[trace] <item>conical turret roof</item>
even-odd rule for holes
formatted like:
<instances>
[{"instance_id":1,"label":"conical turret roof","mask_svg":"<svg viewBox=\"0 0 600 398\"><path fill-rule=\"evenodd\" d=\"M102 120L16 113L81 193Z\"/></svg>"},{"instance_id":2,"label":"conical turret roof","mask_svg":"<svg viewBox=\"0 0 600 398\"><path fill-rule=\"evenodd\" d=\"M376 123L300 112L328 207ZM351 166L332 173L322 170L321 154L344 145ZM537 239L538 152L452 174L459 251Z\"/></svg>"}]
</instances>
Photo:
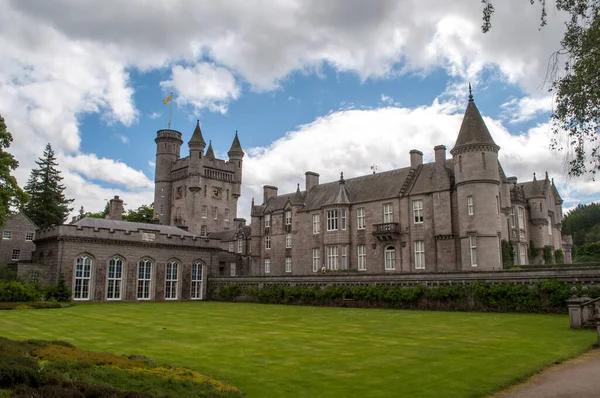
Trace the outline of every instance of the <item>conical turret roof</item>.
<instances>
[{"instance_id":1,"label":"conical turret roof","mask_svg":"<svg viewBox=\"0 0 600 398\"><path fill-rule=\"evenodd\" d=\"M324 203L325 206L330 205L347 205L350 203L349 194L345 184L345 181L343 177L343 171L340 176L339 184L338 189L335 193L329 200Z\"/></svg>"},{"instance_id":2,"label":"conical turret roof","mask_svg":"<svg viewBox=\"0 0 600 398\"><path fill-rule=\"evenodd\" d=\"M205 147L206 146L206 142L204 140L201 129L199 124L199 120L197 120L197 124L195 128L192 136L188 144L190 147L193 146Z\"/></svg>"},{"instance_id":3,"label":"conical turret roof","mask_svg":"<svg viewBox=\"0 0 600 398\"><path fill-rule=\"evenodd\" d=\"M230 149L227 154L231 157L232 155L235 156L235 155L243 157L245 153L242 149L239 139L238 134L237 130Z\"/></svg>"},{"instance_id":4,"label":"conical turret roof","mask_svg":"<svg viewBox=\"0 0 600 398\"><path fill-rule=\"evenodd\" d=\"M452 153L461 147L473 145L489 145L494 146L497 150L499 148L494 141L477 107L474 102L469 84L469 100L455 145L451 152Z\"/></svg>"},{"instance_id":5,"label":"conical turret roof","mask_svg":"<svg viewBox=\"0 0 600 398\"><path fill-rule=\"evenodd\" d=\"M207 150L206 153L205 157L211 160L213 160L215 159L215 155L212 146L212 141L209 141L209 145Z\"/></svg>"}]
</instances>

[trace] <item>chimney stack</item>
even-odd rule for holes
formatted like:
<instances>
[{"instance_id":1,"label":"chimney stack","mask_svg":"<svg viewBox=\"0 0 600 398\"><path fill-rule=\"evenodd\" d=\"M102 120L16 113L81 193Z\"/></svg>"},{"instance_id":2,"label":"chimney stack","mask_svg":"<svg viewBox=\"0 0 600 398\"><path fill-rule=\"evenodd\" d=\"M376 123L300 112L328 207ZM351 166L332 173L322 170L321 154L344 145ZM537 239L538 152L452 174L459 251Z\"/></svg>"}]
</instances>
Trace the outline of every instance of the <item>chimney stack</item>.
<instances>
[{"instance_id":1,"label":"chimney stack","mask_svg":"<svg viewBox=\"0 0 600 398\"><path fill-rule=\"evenodd\" d=\"M263 188L263 204L265 204L272 198L277 196L278 188L274 186L266 185Z\"/></svg>"},{"instance_id":2,"label":"chimney stack","mask_svg":"<svg viewBox=\"0 0 600 398\"><path fill-rule=\"evenodd\" d=\"M410 167L414 169L423 164L423 153L418 150L414 149L409 152L410 154Z\"/></svg>"},{"instance_id":3,"label":"chimney stack","mask_svg":"<svg viewBox=\"0 0 600 398\"><path fill-rule=\"evenodd\" d=\"M109 205L109 213L107 218L111 220L122 220L122 215L124 210L123 207L123 202L124 201L119 198L120 197L115 195L113 199L110 200Z\"/></svg>"},{"instance_id":4,"label":"chimney stack","mask_svg":"<svg viewBox=\"0 0 600 398\"><path fill-rule=\"evenodd\" d=\"M316 173L311 171L307 171L305 174L305 186L307 194L310 190L311 190L313 186L319 185L319 179L320 175Z\"/></svg>"},{"instance_id":5,"label":"chimney stack","mask_svg":"<svg viewBox=\"0 0 600 398\"><path fill-rule=\"evenodd\" d=\"M435 159L435 164L443 167L446 159L446 147L443 145L438 145L434 147Z\"/></svg>"}]
</instances>

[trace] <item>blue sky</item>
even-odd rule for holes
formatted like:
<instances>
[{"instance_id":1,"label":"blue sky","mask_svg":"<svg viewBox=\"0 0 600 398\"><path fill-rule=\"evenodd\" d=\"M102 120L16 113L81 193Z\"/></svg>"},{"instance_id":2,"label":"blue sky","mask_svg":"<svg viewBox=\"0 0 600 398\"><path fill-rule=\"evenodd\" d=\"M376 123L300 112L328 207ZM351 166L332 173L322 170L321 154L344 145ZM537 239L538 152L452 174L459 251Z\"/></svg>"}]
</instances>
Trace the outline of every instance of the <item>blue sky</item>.
<instances>
[{"instance_id":1,"label":"blue sky","mask_svg":"<svg viewBox=\"0 0 600 398\"><path fill-rule=\"evenodd\" d=\"M476 103L501 149L499 157L506 172L522 181L549 171L565 200L565 208L600 199L600 188L587 177L569 180L564 171L563 154L549 151L552 98L541 84L549 55L555 50L562 34L564 15L550 13L548 26L538 30L539 9L520 0L498 3L492 31L485 35L480 32L480 5L471 1L414 0L365 2L333 0L329 2L283 0L270 2L236 1L225 3L180 0L162 3L104 1L100 12L93 1L58 0L51 6L31 0L7 1L0 5L0 46L5 49L0 68L0 111L15 139L11 149L22 165L15 173L23 186L46 141L56 149L69 196L88 211L98 211L115 193L122 196L130 209L151 202L156 130L166 127L170 108L161 99L174 92L172 128L181 131L186 144L199 118L206 141L211 139L217 156L225 156L237 129L245 151L244 184L238 213L247 218L251 197L260 201L263 184L277 185L285 193L304 183L304 171L320 172L322 181L338 178L340 170L348 177L369 173L373 163L381 170L408 165L408 150L421 149L428 160L433 157L432 147L440 143L452 148L467 101L467 83L471 82ZM188 153L184 143L182 157Z\"/></svg>"}]
</instances>

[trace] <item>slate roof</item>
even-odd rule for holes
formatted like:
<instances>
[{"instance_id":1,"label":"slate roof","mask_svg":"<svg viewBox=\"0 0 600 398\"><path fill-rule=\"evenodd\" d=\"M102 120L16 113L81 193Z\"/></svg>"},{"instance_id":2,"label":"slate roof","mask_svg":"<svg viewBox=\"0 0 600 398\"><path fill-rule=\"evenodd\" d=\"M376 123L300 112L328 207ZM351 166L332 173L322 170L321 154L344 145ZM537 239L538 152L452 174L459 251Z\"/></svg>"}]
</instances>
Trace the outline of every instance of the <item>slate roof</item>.
<instances>
[{"instance_id":1,"label":"slate roof","mask_svg":"<svg viewBox=\"0 0 600 398\"><path fill-rule=\"evenodd\" d=\"M212 141L209 141L209 145L207 150L206 153L205 157L211 160L213 160L215 159L215 155L212 146Z\"/></svg>"},{"instance_id":2,"label":"slate roof","mask_svg":"<svg viewBox=\"0 0 600 398\"><path fill-rule=\"evenodd\" d=\"M144 223L124 221L125 220L113 220L97 218L85 217L72 224L81 227L88 227L121 230L135 232L142 230L147 231L157 231L162 234L184 236L195 236L194 234L177 227L164 225Z\"/></svg>"},{"instance_id":3,"label":"slate roof","mask_svg":"<svg viewBox=\"0 0 600 398\"><path fill-rule=\"evenodd\" d=\"M215 232L209 233L208 238L212 240L229 241L233 241L237 240L238 229L234 227L234 229ZM251 233L251 227L245 225L243 228L244 236L249 237Z\"/></svg>"},{"instance_id":4,"label":"slate roof","mask_svg":"<svg viewBox=\"0 0 600 398\"><path fill-rule=\"evenodd\" d=\"M228 152L228 155L240 154L243 155L244 153L241 146L238 135L238 134L237 130L236 133L230 149Z\"/></svg>"},{"instance_id":5,"label":"slate roof","mask_svg":"<svg viewBox=\"0 0 600 398\"><path fill-rule=\"evenodd\" d=\"M191 145L201 146L205 146L206 144L203 137L199 123L199 120L197 120L197 124L190 140L187 145L193 144Z\"/></svg>"},{"instance_id":6,"label":"slate roof","mask_svg":"<svg viewBox=\"0 0 600 398\"><path fill-rule=\"evenodd\" d=\"M451 152L451 153L457 149L464 146L476 144L485 144L497 146L493 140L491 135L484 122L481 115L474 102L471 95L466 109L458 136L454 147Z\"/></svg>"},{"instance_id":7,"label":"slate roof","mask_svg":"<svg viewBox=\"0 0 600 398\"><path fill-rule=\"evenodd\" d=\"M545 198L545 180L534 180L532 181L524 182L516 184L518 187L522 187L525 199L534 198Z\"/></svg>"},{"instance_id":8,"label":"slate roof","mask_svg":"<svg viewBox=\"0 0 600 398\"><path fill-rule=\"evenodd\" d=\"M453 173L451 170L453 166L453 161L450 159L445 159L444 169L437 168L435 163L426 163L417 171L418 173L409 191L408 191L410 195L414 195L446 190L450 189L452 185ZM441 173L441 175L436 175L436 173Z\"/></svg>"}]
</instances>

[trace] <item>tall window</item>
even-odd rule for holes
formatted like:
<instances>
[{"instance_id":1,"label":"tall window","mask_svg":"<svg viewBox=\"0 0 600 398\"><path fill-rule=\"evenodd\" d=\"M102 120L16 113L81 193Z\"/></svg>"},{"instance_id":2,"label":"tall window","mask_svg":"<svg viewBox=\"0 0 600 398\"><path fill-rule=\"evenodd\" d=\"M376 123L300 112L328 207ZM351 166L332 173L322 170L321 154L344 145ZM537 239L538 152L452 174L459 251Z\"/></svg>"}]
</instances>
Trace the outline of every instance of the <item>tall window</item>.
<instances>
[{"instance_id":1,"label":"tall window","mask_svg":"<svg viewBox=\"0 0 600 398\"><path fill-rule=\"evenodd\" d=\"M424 218L423 215L423 200L415 200L414 199L413 204L414 223L417 224L423 223Z\"/></svg>"},{"instance_id":2,"label":"tall window","mask_svg":"<svg viewBox=\"0 0 600 398\"><path fill-rule=\"evenodd\" d=\"M358 208L357 211L357 227L359 230L364 229L365 229L365 209L363 208Z\"/></svg>"},{"instance_id":3,"label":"tall window","mask_svg":"<svg viewBox=\"0 0 600 398\"><path fill-rule=\"evenodd\" d=\"M346 230L346 220L347 222L346 215L346 209L342 209L340 210L341 220L341 230Z\"/></svg>"},{"instance_id":4,"label":"tall window","mask_svg":"<svg viewBox=\"0 0 600 398\"><path fill-rule=\"evenodd\" d=\"M285 225L291 225L292 218L292 214L291 210L287 210L286 212L285 210Z\"/></svg>"},{"instance_id":5,"label":"tall window","mask_svg":"<svg viewBox=\"0 0 600 398\"><path fill-rule=\"evenodd\" d=\"M177 292L178 270L178 263L175 261L170 261L166 263L165 284L165 299L177 299Z\"/></svg>"},{"instance_id":6,"label":"tall window","mask_svg":"<svg viewBox=\"0 0 600 398\"><path fill-rule=\"evenodd\" d=\"M121 258L115 257L110 260L108 266L107 294L107 300L120 300L121 296L122 278L123 262Z\"/></svg>"},{"instance_id":7,"label":"tall window","mask_svg":"<svg viewBox=\"0 0 600 398\"><path fill-rule=\"evenodd\" d=\"M366 271L366 246L364 245L359 245L357 246L358 258L358 270L361 271Z\"/></svg>"},{"instance_id":8,"label":"tall window","mask_svg":"<svg viewBox=\"0 0 600 398\"><path fill-rule=\"evenodd\" d=\"M207 206L205 205L203 205L201 209L201 217L203 218L207 218Z\"/></svg>"},{"instance_id":9,"label":"tall window","mask_svg":"<svg viewBox=\"0 0 600 398\"><path fill-rule=\"evenodd\" d=\"M11 239L12 233L11 231L5 231L7 230L3 231L3 239L5 240L9 240Z\"/></svg>"},{"instance_id":10,"label":"tall window","mask_svg":"<svg viewBox=\"0 0 600 398\"><path fill-rule=\"evenodd\" d=\"M285 272L290 273L292 272L292 258L290 257L285 257Z\"/></svg>"},{"instance_id":11,"label":"tall window","mask_svg":"<svg viewBox=\"0 0 600 398\"><path fill-rule=\"evenodd\" d=\"M35 284L39 282L39 272L35 270L31 272L30 281L31 284Z\"/></svg>"},{"instance_id":12,"label":"tall window","mask_svg":"<svg viewBox=\"0 0 600 398\"><path fill-rule=\"evenodd\" d=\"M393 221L393 208L392 204L384 204L383 207L383 222L386 223L392 223Z\"/></svg>"},{"instance_id":13,"label":"tall window","mask_svg":"<svg viewBox=\"0 0 600 398\"><path fill-rule=\"evenodd\" d=\"M338 217L337 210L328 210L327 213L327 231L336 231L338 228Z\"/></svg>"},{"instance_id":14,"label":"tall window","mask_svg":"<svg viewBox=\"0 0 600 398\"><path fill-rule=\"evenodd\" d=\"M320 214L313 214L312 216L313 230L313 234L319 234L320 232Z\"/></svg>"},{"instance_id":15,"label":"tall window","mask_svg":"<svg viewBox=\"0 0 600 398\"><path fill-rule=\"evenodd\" d=\"M202 288L203 268L202 263L197 262L192 264L191 287L191 299L202 299Z\"/></svg>"},{"instance_id":16,"label":"tall window","mask_svg":"<svg viewBox=\"0 0 600 398\"><path fill-rule=\"evenodd\" d=\"M286 243L286 248L291 248L292 246L292 234L290 233L286 233L285 241Z\"/></svg>"},{"instance_id":17,"label":"tall window","mask_svg":"<svg viewBox=\"0 0 600 398\"><path fill-rule=\"evenodd\" d=\"M265 249L271 249L271 237L268 235L266 235L265 238Z\"/></svg>"},{"instance_id":18,"label":"tall window","mask_svg":"<svg viewBox=\"0 0 600 398\"><path fill-rule=\"evenodd\" d=\"M236 276L236 263L230 263L230 276Z\"/></svg>"},{"instance_id":19,"label":"tall window","mask_svg":"<svg viewBox=\"0 0 600 398\"><path fill-rule=\"evenodd\" d=\"M519 228L521 229L525 229L524 214L524 208L521 206L519 206L518 209L518 216Z\"/></svg>"},{"instance_id":20,"label":"tall window","mask_svg":"<svg viewBox=\"0 0 600 398\"><path fill-rule=\"evenodd\" d=\"M516 228L516 223L514 211L514 208L511 207L511 212L509 216L510 227L512 228Z\"/></svg>"},{"instance_id":21,"label":"tall window","mask_svg":"<svg viewBox=\"0 0 600 398\"><path fill-rule=\"evenodd\" d=\"M467 196L467 203L468 211L468 215L474 215L474 206L473 197L471 196Z\"/></svg>"},{"instance_id":22,"label":"tall window","mask_svg":"<svg viewBox=\"0 0 600 398\"><path fill-rule=\"evenodd\" d=\"M34 232L30 232L26 233L26 235L25 240L28 241L33 241L34 237Z\"/></svg>"},{"instance_id":23,"label":"tall window","mask_svg":"<svg viewBox=\"0 0 600 398\"><path fill-rule=\"evenodd\" d=\"M550 216L547 218L548 222L548 234L551 235L552 235L552 220Z\"/></svg>"},{"instance_id":24,"label":"tall window","mask_svg":"<svg viewBox=\"0 0 600 398\"><path fill-rule=\"evenodd\" d=\"M216 207L213 207L213 219L216 220L218 219L218 207L214 206Z\"/></svg>"},{"instance_id":25,"label":"tall window","mask_svg":"<svg viewBox=\"0 0 600 398\"><path fill-rule=\"evenodd\" d=\"M90 257L86 256L81 256L76 259L75 278L73 293L74 300L90 300L90 289L91 271L92 261Z\"/></svg>"},{"instance_id":26,"label":"tall window","mask_svg":"<svg viewBox=\"0 0 600 398\"><path fill-rule=\"evenodd\" d=\"M163 215L164 213L164 206L162 203L160 206L160 215Z\"/></svg>"},{"instance_id":27,"label":"tall window","mask_svg":"<svg viewBox=\"0 0 600 398\"><path fill-rule=\"evenodd\" d=\"M469 236L470 257L471 266L476 267L477 265L477 251L476 240L476 236L472 235Z\"/></svg>"},{"instance_id":28,"label":"tall window","mask_svg":"<svg viewBox=\"0 0 600 398\"><path fill-rule=\"evenodd\" d=\"M425 269L425 258L424 241L414 241L414 245L415 265L415 269Z\"/></svg>"},{"instance_id":29,"label":"tall window","mask_svg":"<svg viewBox=\"0 0 600 398\"><path fill-rule=\"evenodd\" d=\"M265 268L265 273L270 273L271 267L271 260L267 258L267 259L264 260Z\"/></svg>"},{"instance_id":30,"label":"tall window","mask_svg":"<svg viewBox=\"0 0 600 398\"><path fill-rule=\"evenodd\" d=\"M19 260L20 256L20 249L13 249L11 259L14 260Z\"/></svg>"},{"instance_id":31,"label":"tall window","mask_svg":"<svg viewBox=\"0 0 600 398\"><path fill-rule=\"evenodd\" d=\"M527 252L527 246L524 244L519 244L519 249L520 265L524 265L527 264L526 254Z\"/></svg>"},{"instance_id":32,"label":"tall window","mask_svg":"<svg viewBox=\"0 0 600 398\"><path fill-rule=\"evenodd\" d=\"M342 246L341 249L341 257L340 255L341 263L341 270L346 270L348 269L347 252L347 246Z\"/></svg>"},{"instance_id":33,"label":"tall window","mask_svg":"<svg viewBox=\"0 0 600 398\"><path fill-rule=\"evenodd\" d=\"M264 217L264 224L265 228L266 228L270 227L271 223L271 216L270 214L266 214Z\"/></svg>"},{"instance_id":34,"label":"tall window","mask_svg":"<svg viewBox=\"0 0 600 398\"><path fill-rule=\"evenodd\" d=\"M385 248L385 270L395 270L395 249L393 246L389 246Z\"/></svg>"},{"instance_id":35,"label":"tall window","mask_svg":"<svg viewBox=\"0 0 600 398\"><path fill-rule=\"evenodd\" d=\"M226 221L230 221L230 209L225 209L224 212L224 220Z\"/></svg>"},{"instance_id":36,"label":"tall window","mask_svg":"<svg viewBox=\"0 0 600 398\"><path fill-rule=\"evenodd\" d=\"M238 245L237 251L239 254L243 253L243 241L242 239L238 239L238 240L237 244L238 243L237 247Z\"/></svg>"},{"instance_id":37,"label":"tall window","mask_svg":"<svg viewBox=\"0 0 600 398\"><path fill-rule=\"evenodd\" d=\"M228 247L228 251L232 253L234 252L234 242L229 242Z\"/></svg>"},{"instance_id":38,"label":"tall window","mask_svg":"<svg viewBox=\"0 0 600 398\"><path fill-rule=\"evenodd\" d=\"M320 267L320 249L318 248L313 248L312 251L313 267L312 265L313 272L318 272Z\"/></svg>"},{"instance_id":39,"label":"tall window","mask_svg":"<svg viewBox=\"0 0 600 398\"><path fill-rule=\"evenodd\" d=\"M337 270L338 268L338 247L336 246L327 246L327 269L330 270Z\"/></svg>"},{"instance_id":40,"label":"tall window","mask_svg":"<svg viewBox=\"0 0 600 398\"><path fill-rule=\"evenodd\" d=\"M202 224L200 232L200 237L206 237L207 235L207 228L204 224L203 226Z\"/></svg>"},{"instance_id":41,"label":"tall window","mask_svg":"<svg viewBox=\"0 0 600 398\"><path fill-rule=\"evenodd\" d=\"M496 203L497 215L501 214L500 213L500 206L499 197L500 196L496 195Z\"/></svg>"},{"instance_id":42,"label":"tall window","mask_svg":"<svg viewBox=\"0 0 600 398\"><path fill-rule=\"evenodd\" d=\"M137 298L139 300L150 300L151 278L151 273L152 261L145 259L147 260L141 260L138 264L138 275Z\"/></svg>"}]
</instances>

